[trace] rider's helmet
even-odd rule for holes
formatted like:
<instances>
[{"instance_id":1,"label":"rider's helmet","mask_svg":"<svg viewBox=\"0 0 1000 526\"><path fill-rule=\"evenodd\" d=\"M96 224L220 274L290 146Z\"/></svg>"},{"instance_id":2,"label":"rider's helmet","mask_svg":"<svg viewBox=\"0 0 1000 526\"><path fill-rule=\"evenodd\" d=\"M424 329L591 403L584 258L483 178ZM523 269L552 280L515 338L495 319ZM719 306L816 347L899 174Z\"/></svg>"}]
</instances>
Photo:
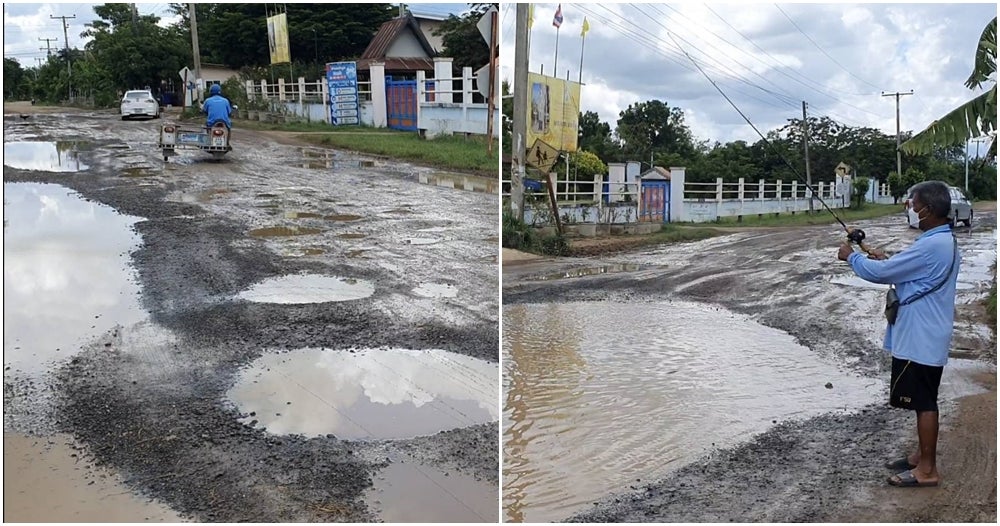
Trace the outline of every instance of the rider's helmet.
<instances>
[{"instance_id":1,"label":"rider's helmet","mask_svg":"<svg viewBox=\"0 0 1000 526\"><path fill-rule=\"evenodd\" d=\"M222 94L221 93L221 86L218 84L213 84L210 88L210 94L213 96Z\"/></svg>"}]
</instances>

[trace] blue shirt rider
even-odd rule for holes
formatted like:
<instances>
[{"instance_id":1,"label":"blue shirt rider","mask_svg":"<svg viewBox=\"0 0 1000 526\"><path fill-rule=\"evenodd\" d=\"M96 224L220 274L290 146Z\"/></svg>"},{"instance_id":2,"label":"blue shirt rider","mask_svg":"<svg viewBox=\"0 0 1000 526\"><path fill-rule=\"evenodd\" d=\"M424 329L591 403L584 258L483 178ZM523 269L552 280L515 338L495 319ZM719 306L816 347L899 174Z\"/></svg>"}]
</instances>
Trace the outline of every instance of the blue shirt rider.
<instances>
[{"instance_id":1,"label":"blue shirt rider","mask_svg":"<svg viewBox=\"0 0 1000 526\"><path fill-rule=\"evenodd\" d=\"M232 111L232 107L229 101L221 95L221 86L217 84L213 84L210 88L210 97L205 100L202 107L202 112L207 114L206 126L211 127L217 122L221 122L225 124L227 129L231 129L232 124L230 118Z\"/></svg>"}]
</instances>

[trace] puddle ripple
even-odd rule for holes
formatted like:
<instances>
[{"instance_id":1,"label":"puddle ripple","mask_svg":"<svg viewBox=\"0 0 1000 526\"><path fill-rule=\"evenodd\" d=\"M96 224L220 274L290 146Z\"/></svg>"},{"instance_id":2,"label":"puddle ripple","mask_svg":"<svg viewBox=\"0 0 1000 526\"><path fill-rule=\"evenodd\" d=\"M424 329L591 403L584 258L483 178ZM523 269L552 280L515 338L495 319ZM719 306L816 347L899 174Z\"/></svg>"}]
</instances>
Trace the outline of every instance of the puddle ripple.
<instances>
[{"instance_id":1,"label":"puddle ripple","mask_svg":"<svg viewBox=\"0 0 1000 526\"><path fill-rule=\"evenodd\" d=\"M240 420L248 425L265 427L270 433L315 436L332 434L341 439L398 439L429 435L445 430L464 427L498 420L498 365L481 360L441 350L368 349L356 350L336 350L308 348L277 354L266 354L243 371L227 395L246 416Z\"/></svg>"},{"instance_id":2,"label":"puddle ripple","mask_svg":"<svg viewBox=\"0 0 1000 526\"><path fill-rule=\"evenodd\" d=\"M349 301L370 297L374 292L374 285L369 281L332 276L300 274L265 279L240 294L236 297L258 303L297 304Z\"/></svg>"},{"instance_id":3,"label":"puddle ripple","mask_svg":"<svg viewBox=\"0 0 1000 526\"><path fill-rule=\"evenodd\" d=\"M502 343L505 381L503 435L503 504L508 521L544 522L564 519L604 496L625 489L637 479L653 479L717 447L728 446L771 425L773 420L809 417L834 410L857 408L880 397L884 383L841 373L836 364L820 358L785 333L757 324L748 318L703 304L680 302L644 304L584 303L505 306Z\"/></svg>"}]
</instances>

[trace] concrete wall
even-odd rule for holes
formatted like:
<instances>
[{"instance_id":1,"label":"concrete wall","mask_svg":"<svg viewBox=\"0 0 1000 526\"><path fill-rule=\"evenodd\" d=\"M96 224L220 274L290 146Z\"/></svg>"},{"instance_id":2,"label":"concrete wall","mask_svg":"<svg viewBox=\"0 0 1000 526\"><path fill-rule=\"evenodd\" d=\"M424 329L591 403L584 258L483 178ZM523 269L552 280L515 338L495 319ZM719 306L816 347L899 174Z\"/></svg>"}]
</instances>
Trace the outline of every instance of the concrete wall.
<instances>
[{"instance_id":1,"label":"concrete wall","mask_svg":"<svg viewBox=\"0 0 1000 526\"><path fill-rule=\"evenodd\" d=\"M621 204L616 206L578 205L559 205L560 216L566 224L580 223L601 224L637 224L637 204ZM547 200L526 205L524 213L525 224L539 226L554 226L555 222L551 220L551 210Z\"/></svg>"}]
</instances>

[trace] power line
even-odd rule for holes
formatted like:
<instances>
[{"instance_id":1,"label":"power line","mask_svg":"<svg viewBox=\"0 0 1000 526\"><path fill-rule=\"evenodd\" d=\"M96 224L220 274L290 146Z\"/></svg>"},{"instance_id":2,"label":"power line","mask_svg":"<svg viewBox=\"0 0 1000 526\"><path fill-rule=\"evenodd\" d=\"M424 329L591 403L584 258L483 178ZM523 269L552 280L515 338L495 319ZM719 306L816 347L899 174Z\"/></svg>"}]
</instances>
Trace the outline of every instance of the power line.
<instances>
[{"instance_id":1,"label":"power line","mask_svg":"<svg viewBox=\"0 0 1000 526\"><path fill-rule=\"evenodd\" d=\"M800 28L790 16L782 10L778 4L773 4L797 30L804 36L819 50L833 62L843 70L853 77L874 88L879 89L878 87L864 79L859 77L850 71L835 59L820 46Z\"/></svg>"}]
</instances>

